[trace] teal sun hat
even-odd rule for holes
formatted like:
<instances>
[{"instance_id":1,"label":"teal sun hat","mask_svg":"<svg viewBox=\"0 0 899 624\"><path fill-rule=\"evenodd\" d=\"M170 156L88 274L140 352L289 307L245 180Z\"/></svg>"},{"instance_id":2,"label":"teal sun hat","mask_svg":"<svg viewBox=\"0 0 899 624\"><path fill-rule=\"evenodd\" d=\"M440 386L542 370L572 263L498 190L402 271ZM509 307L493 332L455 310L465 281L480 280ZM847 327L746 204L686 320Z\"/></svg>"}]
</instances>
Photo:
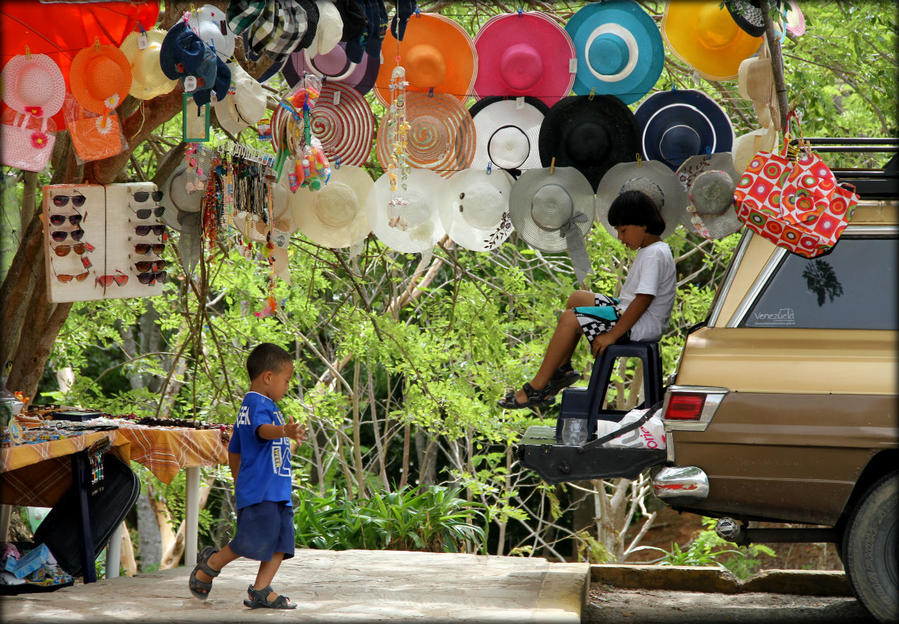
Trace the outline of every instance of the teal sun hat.
<instances>
[{"instance_id":1,"label":"teal sun hat","mask_svg":"<svg viewBox=\"0 0 899 624\"><path fill-rule=\"evenodd\" d=\"M616 96L626 104L636 102L652 89L658 80L664 64L664 49L661 35L653 19L634 0L609 0L599 3L591 3L575 13L564 27L574 43L577 56L577 69L573 89L577 95L607 94Z\"/></svg>"}]
</instances>

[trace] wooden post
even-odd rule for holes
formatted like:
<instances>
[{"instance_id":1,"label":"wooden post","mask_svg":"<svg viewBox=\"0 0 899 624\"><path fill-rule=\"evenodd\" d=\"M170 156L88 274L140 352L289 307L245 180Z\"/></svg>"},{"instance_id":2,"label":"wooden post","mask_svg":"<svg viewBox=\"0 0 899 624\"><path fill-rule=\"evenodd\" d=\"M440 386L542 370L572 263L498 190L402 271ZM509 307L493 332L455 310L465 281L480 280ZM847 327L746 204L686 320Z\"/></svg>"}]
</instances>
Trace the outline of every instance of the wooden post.
<instances>
[{"instance_id":1,"label":"wooden post","mask_svg":"<svg viewBox=\"0 0 899 624\"><path fill-rule=\"evenodd\" d=\"M779 111L778 128L781 132L785 132L787 115L789 111L784 75L783 58L779 37L775 31L773 22L770 15L771 5L769 0L761 0L760 7L764 17L765 27L765 34L771 55L771 59L775 88Z\"/></svg>"}]
</instances>

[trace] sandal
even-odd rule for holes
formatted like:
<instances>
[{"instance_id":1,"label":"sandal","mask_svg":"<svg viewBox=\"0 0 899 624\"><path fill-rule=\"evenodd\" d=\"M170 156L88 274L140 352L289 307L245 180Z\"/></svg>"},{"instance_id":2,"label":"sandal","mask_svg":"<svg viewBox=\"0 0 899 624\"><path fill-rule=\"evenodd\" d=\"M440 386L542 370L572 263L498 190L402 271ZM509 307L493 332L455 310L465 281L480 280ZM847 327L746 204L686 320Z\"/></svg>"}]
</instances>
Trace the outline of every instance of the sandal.
<instances>
[{"instance_id":1,"label":"sandal","mask_svg":"<svg viewBox=\"0 0 899 624\"><path fill-rule=\"evenodd\" d=\"M545 389L537 390L532 387L530 383L526 383L521 387L527 397L526 403L519 403L515 398L515 390L511 391L505 395L502 399L498 401L498 405L505 409L521 409L535 407L543 407L546 403Z\"/></svg>"},{"instance_id":2,"label":"sandal","mask_svg":"<svg viewBox=\"0 0 899 624\"><path fill-rule=\"evenodd\" d=\"M211 580L207 582L201 581L197 578L197 572L202 571L212 579L216 577L220 574L220 570L214 570L208 565L208 561L211 556L217 552L213 547L207 545L198 556L198 561L190 575L189 580L189 588L192 595L201 600L206 600L211 590L212 584Z\"/></svg>"},{"instance_id":3,"label":"sandal","mask_svg":"<svg viewBox=\"0 0 899 624\"><path fill-rule=\"evenodd\" d=\"M558 368L550 379L543 391L547 399L554 396L563 389L573 384L581 379L581 374L574 370L570 362Z\"/></svg>"},{"instance_id":4,"label":"sandal","mask_svg":"<svg viewBox=\"0 0 899 624\"><path fill-rule=\"evenodd\" d=\"M279 594L274 600L268 601L268 595L273 592L272 588L268 586L260 590L255 590L251 584L248 589L249 598L243 601L244 605L251 609L260 608L287 609L296 609L298 604L290 602L288 597Z\"/></svg>"}]
</instances>

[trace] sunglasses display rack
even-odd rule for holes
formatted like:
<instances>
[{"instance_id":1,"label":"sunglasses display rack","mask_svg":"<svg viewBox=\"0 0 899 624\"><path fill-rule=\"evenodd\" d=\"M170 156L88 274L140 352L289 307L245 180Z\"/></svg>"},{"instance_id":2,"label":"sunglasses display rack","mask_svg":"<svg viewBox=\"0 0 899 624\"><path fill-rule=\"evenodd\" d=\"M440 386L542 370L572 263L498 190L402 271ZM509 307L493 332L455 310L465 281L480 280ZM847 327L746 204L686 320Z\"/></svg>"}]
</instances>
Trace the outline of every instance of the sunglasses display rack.
<instances>
[{"instance_id":1,"label":"sunglasses display rack","mask_svg":"<svg viewBox=\"0 0 899 624\"><path fill-rule=\"evenodd\" d=\"M43 204L49 298L52 303L116 298L153 296L160 294L169 274L167 263L161 258L168 240L168 230L161 218L164 208L158 204L161 195L155 185L149 181L107 185L52 185L43 187Z\"/></svg>"}]
</instances>

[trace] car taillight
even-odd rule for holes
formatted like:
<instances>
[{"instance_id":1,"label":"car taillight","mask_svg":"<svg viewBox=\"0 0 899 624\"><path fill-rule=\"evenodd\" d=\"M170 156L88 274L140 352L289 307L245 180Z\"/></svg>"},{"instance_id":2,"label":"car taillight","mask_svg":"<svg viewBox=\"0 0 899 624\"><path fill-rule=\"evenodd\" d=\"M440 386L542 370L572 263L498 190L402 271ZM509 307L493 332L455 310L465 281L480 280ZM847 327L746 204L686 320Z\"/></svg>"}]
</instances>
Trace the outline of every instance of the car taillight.
<instances>
[{"instance_id":1,"label":"car taillight","mask_svg":"<svg viewBox=\"0 0 899 624\"><path fill-rule=\"evenodd\" d=\"M667 420L699 420L701 414L705 403L706 395L698 393L675 393L670 396L669 405L663 417Z\"/></svg>"}]
</instances>

